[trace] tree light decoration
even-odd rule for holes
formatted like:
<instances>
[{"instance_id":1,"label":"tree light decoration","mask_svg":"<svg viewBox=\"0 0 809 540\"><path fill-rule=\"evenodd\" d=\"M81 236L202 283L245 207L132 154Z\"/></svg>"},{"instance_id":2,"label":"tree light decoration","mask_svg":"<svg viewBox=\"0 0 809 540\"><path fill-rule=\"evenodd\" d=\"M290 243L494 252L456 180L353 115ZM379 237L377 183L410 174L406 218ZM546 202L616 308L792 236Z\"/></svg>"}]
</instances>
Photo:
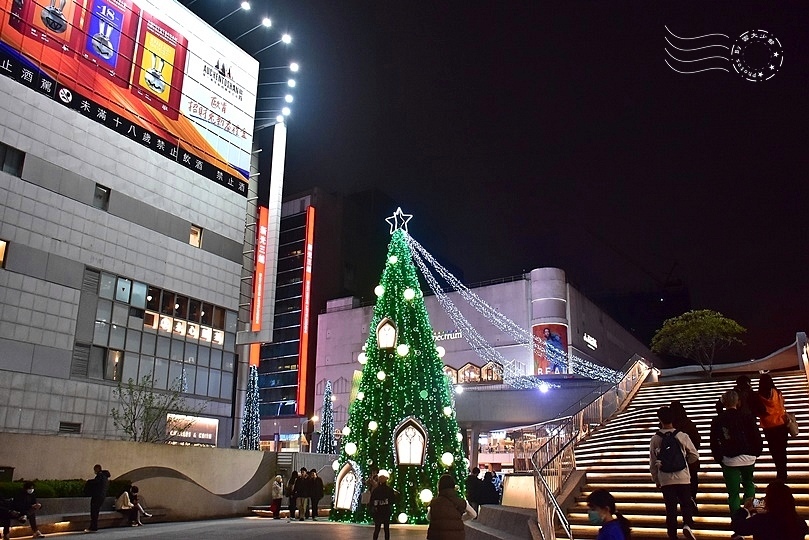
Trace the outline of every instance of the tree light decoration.
<instances>
[{"instance_id":1,"label":"tree light decoration","mask_svg":"<svg viewBox=\"0 0 809 540\"><path fill-rule=\"evenodd\" d=\"M242 427L239 442L239 448L249 450L260 450L260 416L259 403L258 372L256 366L250 366L249 373L248 386L246 392L246 398L244 406L244 416L242 420Z\"/></svg>"},{"instance_id":2,"label":"tree light decoration","mask_svg":"<svg viewBox=\"0 0 809 540\"><path fill-rule=\"evenodd\" d=\"M364 398L364 392L360 391L358 391L356 396L358 401L359 399L361 402Z\"/></svg>"},{"instance_id":3,"label":"tree light decoration","mask_svg":"<svg viewBox=\"0 0 809 540\"><path fill-rule=\"evenodd\" d=\"M403 524L407 522L408 518L407 514L403 512L398 515L397 520L400 524Z\"/></svg>"},{"instance_id":4,"label":"tree light decoration","mask_svg":"<svg viewBox=\"0 0 809 540\"><path fill-rule=\"evenodd\" d=\"M374 292L376 296L381 298L384 294L386 288L382 285L377 285L374 290Z\"/></svg>"},{"instance_id":5,"label":"tree light decoration","mask_svg":"<svg viewBox=\"0 0 809 540\"><path fill-rule=\"evenodd\" d=\"M337 444L335 438L335 431L333 409L334 396L332 392L332 384L330 380L327 380L324 392L321 431L316 451L325 454L334 454L337 448Z\"/></svg>"},{"instance_id":6,"label":"tree light decoration","mask_svg":"<svg viewBox=\"0 0 809 540\"><path fill-rule=\"evenodd\" d=\"M459 432L459 433L456 434L456 438L458 442L462 442L463 440L463 434Z\"/></svg>"},{"instance_id":7,"label":"tree light decoration","mask_svg":"<svg viewBox=\"0 0 809 540\"><path fill-rule=\"evenodd\" d=\"M439 358L443 358L446 352L445 348L441 346L437 346L436 349L437 353Z\"/></svg>"},{"instance_id":8,"label":"tree light decoration","mask_svg":"<svg viewBox=\"0 0 809 540\"><path fill-rule=\"evenodd\" d=\"M398 257L394 255L388 258L388 262L392 264L396 264L398 261Z\"/></svg>"},{"instance_id":9,"label":"tree light decoration","mask_svg":"<svg viewBox=\"0 0 809 540\"><path fill-rule=\"evenodd\" d=\"M376 376L379 381L384 381L386 377L386 376L385 372L380 370L381 371L377 372Z\"/></svg>"},{"instance_id":10,"label":"tree light decoration","mask_svg":"<svg viewBox=\"0 0 809 540\"><path fill-rule=\"evenodd\" d=\"M384 476L388 478L391 476L389 471L385 469L380 469L378 472L378 476Z\"/></svg>"},{"instance_id":11,"label":"tree light decoration","mask_svg":"<svg viewBox=\"0 0 809 540\"><path fill-rule=\"evenodd\" d=\"M409 346L406 344L401 344L397 346L397 354L402 357L407 356L409 352Z\"/></svg>"},{"instance_id":12,"label":"tree light decoration","mask_svg":"<svg viewBox=\"0 0 809 540\"><path fill-rule=\"evenodd\" d=\"M449 452L445 452L441 457L441 462L444 466L448 467L452 465L454 461L454 456Z\"/></svg>"},{"instance_id":13,"label":"tree light decoration","mask_svg":"<svg viewBox=\"0 0 809 540\"><path fill-rule=\"evenodd\" d=\"M419 494L428 489L430 501L441 474L450 473L464 496L464 479L467 474L460 461L464 451L455 435L460 431L452 405L452 389L442 370L443 364L438 356L416 269L404 230L398 226L393 230L380 281L386 292L377 298L370 324L365 350L367 361L358 387L357 398L349 403L348 424L351 429L351 441L357 445L355 454L349 455L348 438L339 459L341 472L349 466L361 485L366 482L374 468L392 470L389 485L401 494L392 509L392 515L405 514L407 523L425 524L427 508ZM331 520L367 523L373 519L366 504L334 508ZM385 319L390 320L397 333L395 345L390 349L380 347L376 330ZM406 344L409 349L406 362L397 355L396 345ZM441 463L441 455L448 452L454 460L449 467ZM407 288L415 292L413 300L405 300L404 292ZM398 259L396 264L388 263L393 255ZM445 406L451 410L449 416L443 413ZM342 488L338 481L337 492Z\"/></svg>"},{"instance_id":14,"label":"tree light decoration","mask_svg":"<svg viewBox=\"0 0 809 540\"><path fill-rule=\"evenodd\" d=\"M458 395L462 394L464 390L462 386L458 385L455 385L454 388L454 392Z\"/></svg>"},{"instance_id":15,"label":"tree light decoration","mask_svg":"<svg viewBox=\"0 0 809 540\"><path fill-rule=\"evenodd\" d=\"M352 442L348 442L345 446L345 453L350 456L354 456L357 452L358 448L356 444Z\"/></svg>"},{"instance_id":16,"label":"tree light decoration","mask_svg":"<svg viewBox=\"0 0 809 540\"><path fill-rule=\"evenodd\" d=\"M403 294L405 300L410 301L414 299L416 295L415 291L411 288L406 288Z\"/></svg>"},{"instance_id":17,"label":"tree light decoration","mask_svg":"<svg viewBox=\"0 0 809 540\"><path fill-rule=\"evenodd\" d=\"M449 406L445 406L443 409L443 414L446 416L452 416L453 411L451 407Z\"/></svg>"},{"instance_id":18,"label":"tree light decoration","mask_svg":"<svg viewBox=\"0 0 809 540\"><path fill-rule=\"evenodd\" d=\"M368 424L368 429L371 431L376 431L378 427L378 425L376 421L371 420Z\"/></svg>"},{"instance_id":19,"label":"tree light decoration","mask_svg":"<svg viewBox=\"0 0 809 540\"><path fill-rule=\"evenodd\" d=\"M332 463L332 468L335 472L339 470L339 460L334 460Z\"/></svg>"},{"instance_id":20,"label":"tree light decoration","mask_svg":"<svg viewBox=\"0 0 809 540\"><path fill-rule=\"evenodd\" d=\"M432 501L433 497L433 492L429 489L424 489L419 493L419 498L422 503L427 504Z\"/></svg>"},{"instance_id":21,"label":"tree light decoration","mask_svg":"<svg viewBox=\"0 0 809 540\"><path fill-rule=\"evenodd\" d=\"M365 365L367 361L367 356L364 352L360 352L357 358L359 360L358 361L361 365Z\"/></svg>"},{"instance_id":22,"label":"tree light decoration","mask_svg":"<svg viewBox=\"0 0 809 540\"><path fill-rule=\"evenodd\" d=\"M347 424L342 430L342 435L346 437L350 435L351 434L351 430L349 426Z\"/></svg>"}]
</instances>

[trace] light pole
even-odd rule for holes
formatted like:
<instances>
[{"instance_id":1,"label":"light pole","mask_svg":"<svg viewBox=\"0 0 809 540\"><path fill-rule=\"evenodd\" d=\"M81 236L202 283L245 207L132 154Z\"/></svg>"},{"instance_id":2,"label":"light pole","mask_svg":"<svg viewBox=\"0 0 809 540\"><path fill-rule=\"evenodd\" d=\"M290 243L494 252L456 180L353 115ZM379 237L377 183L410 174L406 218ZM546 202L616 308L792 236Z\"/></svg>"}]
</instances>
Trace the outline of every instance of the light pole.
<instances>
[{"instance_id":1,"label":"light pole","mask_svg":"<svg viewBox=\"0 0 809 540\"><path fill-rule=\"evenodd\" d=\"M234 43L243 37L257 29L261 27L270 28L272 25L271 19L265 16L260 24L241 34L232 40Z\"/></svg>"},{"instance_id":2,"label":"light pole","mask_svg":"<svg viewBox=\"0 0 809 540\"><path fill-rule=\"evenodd\" d=\"M280 43L290 44L292 39L289 34L284 34L280 39L273 43L260 49L252 55L255 56L268 49Z\"/></svg>"},{"instance_id":3,"label":"light pole","mask_svg":"<svg viewBox=\"0 0 809 540\"><path fill-rule=\"evenodd\" d=\"M319 419L317 415L313 415L310 419L305 419L300 423L299 444L299 451L303 453L303 441L307 440L307 452L311 452L311 441L309 441L304 437L304 432L303 428L311 422L313 423L318 421ZM314 428L310 434L314 432Z\"/></svg>"},{"instance_id":4,"label":"light pole","mask_svg":"<svg viewBox=\"0 0 809 540\"><path fill-rule=\"evenodd\" d=\"M220 23L234 14L241 10L248 11L250 10L250 3L246 1L243 1L240 6L231 12L224 16L218 20L212 25L214 28Z\"/></svg>"}]
</instances>

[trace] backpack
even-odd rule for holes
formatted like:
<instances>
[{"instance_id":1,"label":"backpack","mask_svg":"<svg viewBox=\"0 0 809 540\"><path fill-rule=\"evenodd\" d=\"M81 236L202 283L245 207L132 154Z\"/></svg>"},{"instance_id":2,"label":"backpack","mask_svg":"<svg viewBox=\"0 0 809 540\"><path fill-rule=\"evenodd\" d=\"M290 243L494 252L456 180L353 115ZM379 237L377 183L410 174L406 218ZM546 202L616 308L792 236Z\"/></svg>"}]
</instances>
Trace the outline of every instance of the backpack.
<instances>
[{"instance_id":1,"label":"backpack","mask_svg":"<svg viewBox=\"0 0 809 540\"><path fill-rule=\"evenodd\" d=\"M655 434L662 439L657 458L660 463L660 471L668 473L672 473L680 471L687 467L686 460L681 446L676 437L680 430L675 430L671 432L665 432L659 431Z\"/></svg>"}]
</instances>

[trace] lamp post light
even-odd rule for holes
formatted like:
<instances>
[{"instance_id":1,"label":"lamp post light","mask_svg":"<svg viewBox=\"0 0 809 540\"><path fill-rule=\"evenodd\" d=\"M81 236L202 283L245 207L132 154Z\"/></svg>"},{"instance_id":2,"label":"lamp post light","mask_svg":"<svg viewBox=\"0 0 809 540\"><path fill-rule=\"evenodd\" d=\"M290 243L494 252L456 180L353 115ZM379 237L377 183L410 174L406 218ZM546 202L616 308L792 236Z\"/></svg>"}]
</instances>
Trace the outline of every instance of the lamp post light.
<instances>
[{"instance_id":1,"label":"lamp post light","mask_svg":"<svg viewBox=\"0 0 809 540\"><path fill-rule=\"evenodd\" d=\"M266 50L280 43L290 44L292 39L289 34L284 34L280 39L271 44L260 49L253 54L253 56L257 55Z\"/></svg>"},{"instance_id":2,"label":"lamp post light","mask_svg":"<svg viewBox=\"0 0 809 540\"><path fill-rule=\"evenodd\" d=\"M267 17L264 17L261 23L241 34L233 39L233 43L237 41L248 34L261 27L270 28L272 25L271 19Z\"/></svg>"},{"instance_id":3,"label":"lamp post light","mask_svg":"<svg viewBox=\"0 0 809 540\"><path fill-rule=\"evenodd\" d=\"M300 68L299 64L296 62L292 62L288 65L283 66L263 67L258 71L265 71L283 69L288 69L293 72L298 72Z\"/></svg>"},{"instance_id":4,"label":"lamp post light","mask_svg":"<svg viewBox=\"0 0 809 540\"><path fill-rule=\"evenodd\" d=\"M234 10L218 20L211 26L215 28L219 23L220 23L234 14L241 10L248 11L250 10L250 3L246 1L243 1L240 6Z\"/></svg>"}]
</instances>

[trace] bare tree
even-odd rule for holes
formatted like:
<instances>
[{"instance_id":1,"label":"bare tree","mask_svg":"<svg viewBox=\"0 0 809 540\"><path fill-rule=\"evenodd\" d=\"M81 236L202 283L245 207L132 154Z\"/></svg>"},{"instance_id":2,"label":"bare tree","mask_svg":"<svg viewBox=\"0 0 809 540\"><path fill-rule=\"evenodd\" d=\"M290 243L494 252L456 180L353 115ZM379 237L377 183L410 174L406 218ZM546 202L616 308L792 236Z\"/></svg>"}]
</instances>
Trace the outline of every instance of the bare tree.
<instances>
[{"instance_id":1,"label":"bare tree","mask_svg":"<svg viewBox=\"0 0 809 540\"><path fill-rule=\"evenodd\" d=\"M113 394L120 404L111 410L114 426L126 434L129 440L141 442L164 443L169 442L190 428L195 421L187 417L201 413L206 406L191 407L187 404L182 393L183 387L182 378L175 379L166 391L153 388L153 376L149 374L136 381L131 378L125 383L119 382ZM171 412L175 415L171 421L168 417Z\"/></svg>"}]
</instances>

